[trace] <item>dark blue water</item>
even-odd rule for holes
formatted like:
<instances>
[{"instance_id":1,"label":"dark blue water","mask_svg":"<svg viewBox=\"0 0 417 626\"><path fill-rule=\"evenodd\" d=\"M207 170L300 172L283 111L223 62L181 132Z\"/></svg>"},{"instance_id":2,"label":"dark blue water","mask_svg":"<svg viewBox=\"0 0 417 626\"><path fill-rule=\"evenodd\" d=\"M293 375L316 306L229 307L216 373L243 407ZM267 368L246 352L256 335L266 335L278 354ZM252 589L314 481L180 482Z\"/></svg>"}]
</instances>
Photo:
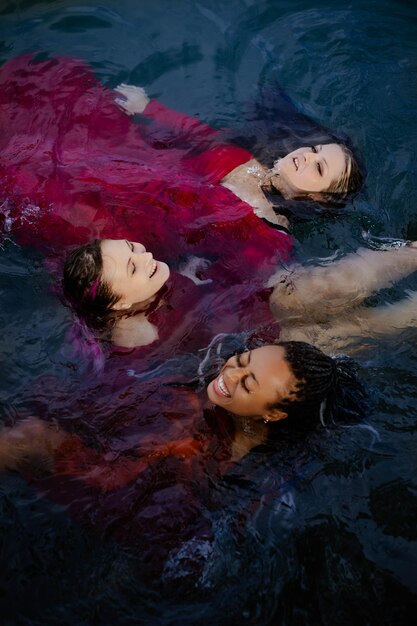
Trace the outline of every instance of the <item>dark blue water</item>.
<instances>
[{"instance_id":1,"label":"dark blue water","mask_svg":"<svg viewBox=\"0 0 417 626\"><path fill-rule=\"evenodd\" d=\"M215 513L216 545L202 578L179 596L155 592L143 579L140 556L78 524L65 510L46 501L18 475L0 476L0 613L5 624L112 624L313 625L410 624L417 610L417 526L416 329L410 329L389 340L373 341L360 357L361 375L372 392L375 407L367 422L373 429L353 428L324 434L304 451L300 442L289 460L272 455L242 462L241 479L216 486L225 505ZM143 85L151 95L214 126L228 126L235 122L241 104L254 97L262 84L278 81L310 117L350 137L367 168L366 190L354 201L351 212L337 221L317 221L295 226L299 259L352 251L364 243L363 230L382 236L417 238L417 126L417 9L414 2L362 0L345 1L219 0L133 0L96 2L3 0L0 6L0 62L29 51L84 58L110 88L122 81ZM26 396L33 380L69 367L61 348L72 319L51 290L52 280L38 255L6 240L0 252L1 295L1 419L10 421L27 414ZM417 286L414 276L370 300L370 306L393 300ZM247 518L237 535L233 528L245 502L245 511L256 502L256 512ZM76 384L79 373L67 371L66 380ZM302 468L293 479L286 463Z\"/></svg>"}]
</instances>

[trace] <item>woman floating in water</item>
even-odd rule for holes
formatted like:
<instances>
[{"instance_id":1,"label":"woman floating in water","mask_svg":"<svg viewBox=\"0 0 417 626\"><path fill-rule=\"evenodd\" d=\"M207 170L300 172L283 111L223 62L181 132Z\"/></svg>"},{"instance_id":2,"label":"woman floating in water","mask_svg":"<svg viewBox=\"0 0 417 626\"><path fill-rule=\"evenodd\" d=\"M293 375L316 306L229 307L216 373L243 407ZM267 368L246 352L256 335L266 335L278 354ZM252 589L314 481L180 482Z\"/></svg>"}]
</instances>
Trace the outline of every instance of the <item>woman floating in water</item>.
<instances>
[{"instance_id":1,"label":"woman floating in water","mask_svg":"<svg viewBox=\"0 0 417 626\"><path fill-rule=\"evenodd\" d=\"M230 458L236 460L267 439L270 426L284 419L300 421L301 415L312 429L320 418L323 423L342 421L345 412L360 418L366 405L364 392L356 376L352 363L345 358L333 358L307 343L290 341L256 347L228 358L206 388L207 396L202 395L198 401L193 391L179 392L178 400L186 398L191 409L195 411L194 420L198 423L197 415L208 401L230 412L235 417L234 434ZM69 437L58 428L32 418L13 428L0 430L0 469L29 467L30 457L48 457L47 452L53 454ZM138 375L130 369L129 376L140 380L137 385L156 389L165 383L169 388L176 378L179 389L200 387L222 360L219 354L229 351L232 345L244 341L243 336L218 337L200 363L190 355L174 359L147 376ZM130 481L155 458L171 456L189 457L204 449L201 436L194 439L186 419L182 427L184 437L170 440L166 434L165 444L151 446L147 453L134 460L121 457L110 463L111 472L94 472L83 478L88 484L108 490ZM81 477L88 467L92 470L92 461L97 464L99 457L94 451L89 455L76 437L77 446L64 446L64 458L59 452L57 457L62 473ZM80 463L73 462L75 447L80 455ZM249 344L256 345L261 340L257 338L249 338ZM154 406L152 401L141 412L146 412ZM168 394L170 405L176 391ZM168 405L166 397L158 408ZM183 370L175 375L174 366ZM100 463L107 464L104 457Z\"/></svg>"},{"instance_id":2,"label":"woman floating in water","mask_svg":"<svg viewBox=\"0 0 417 626\"><path fill-rule=\"evenodd\" d=\"M289 247L283 233L270 233L267 225L253 215L253 208L272 222L279 222L263 190L279 189L282 198L309 198L325 202L344 196L358 186L360 175L350 151L330 141L283 155L278 164L269 171L246 150L226 142L222 131L216 131L195 119L175 112L155 101L146 102L142 123L135 124L120 108L123 104L120 92L116 93L100 85L83 61L63 58L37 62L31 54L8 61L0 70L1 196L4 234L32 246L55 251L63 245L79 244L93 237L120 237L122 232L130 232L135 240L144 232L147 236L147 244L159 255L159 242L176 257L192 254L202 256L221 250L227 256L226 241L241 241L250 236L275 242L277 254L285 253ZM132 89L122 86L118 89L130 96Z\"/></svg>"},{"instance_id":3,"label":"woman floating in water","mask_svg":"<svg viewBox=\"0 0 417 626\"><path fill-rule=\"evenodd\" d=\"M229 171L220 179L219 184L229 189L239 198L252 206L256 214L267 219L273 223L288 225L284 217L276 214L280 206L285 209L285 200L311 200L325 205L326 203L341 204L352 194L360 189L363 179L357 163L350 149L343 144L333 142L328 135L323 142L299 148L275 160L272 167L268 167L247 152L247 161L235 166L231 163ZM121 83L115 90L120 96L115 101L129 115L140 114L155 121L162 129L168 123L170 128L190 138L197 128L206 141L222 134L203 125L195 119L171 111L160 103L149 99L142 88ZM170 133L169 140L165 139L168 147L173 140ZM223 157L222 150L216 157ZM274 113L279 117L279 108ZM148 130L148 134L152 137L152 132ZM304 118L298 114L298 119Z\"/></svg>"},{"instance_id":4,"label":"woman floating in water","mask_svg":"<svg viewBox=\"0 0 417 626\"><path fill-rule=\"evenodd\" d=\"M101 432L93 439L66 432L56 424L33 418L21 421L13 427L0 429L0 468L20 471L44 496L65 507L66 512L83 521L97 532L135 550L141 556L143 571L154 584L172 579L184 580L191 571L194 585L212 551L215 520L222 507L222 477L233 469L234 464L252 448L275 437L281 442L286 438L278 424L290 422L301 436L313 430L324 398L328 398L327 420L331 406L334 419L343 421L345 408L360 418L365 406L362 388L349 367L304 344L292 343L256 348L228 358L208 387L208 398L202 386L221 358L242 341L238 336L219 337L201 359L189 354L166 363L143 376L130 371L131 387L118 391L116 407L109 412L109 407L114 405L114 393L101 384L92 400L88 395L82 401L85 421L101 421ZM240 510L252 510L261 493L245 495L255 501L249 504L240 503ZM306 418L301 425L295 409L301 406ZM232 421L222 406L228 407L237 414ZM174 571L170 565L176 555L181 555ZM219 405L218 410L212 410L210 399ZM65 428L75 428L70 419ZM285 413L291 416L287 419L278 421Z\"/></svg>"},{"instance_id":5,"label":"woman floating in water","mask_svg":"<svg viewBox=\"0 0 417 626\"><path fill-rule=\"evenodd\" d=\"M148 319L157 294L168 280L170 272L167 264L154 259L152 253L147 251L141 243L124 240L97 240L92 243L75 249L67 258L64 273L64 293L83 319L91 326L110 331L112 342L119 346L128 347L136 347L150 344L158 338L157 328Z\"/></svg>"},{"instance_id":6,"label":"woman floating in water","mask_svg":"<svg viewBox=\"0 0 417 626\"><path fill-rule=\"evenodd\" d=\"M397 250L376 251L362 249L328 265L305 267L295 265L280 269L268 279L271 290L270 305L272 312L281 325L281 339L311 341L327 350L343 349L352 337L393 332L393 329L413 325L414 313L414 296L398 304L375 309L360 306L366 297L417 270L417 250L414 241ZM140 339L142 325L144 336L149 325L145 308L151 291L154 297L169 276L167 265L156 261L143 245L125 240L104 240L82 246L72 251L67 259L64 277L64 291L81 316L95 326L110 324L113 342L139 346L149 342ZM264 306L262 322L267 325L272 319ZM128 311L129 317L123 317Z\"/></svg>"}]
</instances>

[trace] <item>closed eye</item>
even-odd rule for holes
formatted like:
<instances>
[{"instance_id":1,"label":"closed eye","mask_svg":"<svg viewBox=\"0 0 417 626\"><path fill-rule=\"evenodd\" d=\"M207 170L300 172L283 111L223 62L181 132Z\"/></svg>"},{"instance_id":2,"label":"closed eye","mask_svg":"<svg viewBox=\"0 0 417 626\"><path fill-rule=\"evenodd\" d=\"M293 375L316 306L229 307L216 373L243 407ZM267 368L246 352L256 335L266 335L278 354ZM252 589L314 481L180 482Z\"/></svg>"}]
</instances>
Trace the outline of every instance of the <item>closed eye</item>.
<instances>
[{"instance_id":1,"label":"closed eye","mask_svg":"<svg viewBox=\"0 0 417 626\"><path fill-rule=\"evenodd\" d=\"M242 361L242 354L236 354L236 362L238 367L247 367L250 361L250 353L248 353L248 359L246 364L245 365Z\"/></svg>"},{"instance_id":2,"label":"closed eye","mask_svg":"<svg viewBox=\"0 0 417 626\"><path fill-rule=\"evenodd\" d=\"M248 393L250 393L250 391L247 386L246 383L246 379L247 381L248 376L247 376L242 379L241 384L244 390Z\"/></svg>"},{"instance_id":3,"label":"closed eye","mask_svg":"<svg viewBox=\"0 0 417 626\"><path fill-rule=\"evenodd\" d=\"M240 354L236 354L236 361L237 365L239 368L246 367L249 365L250 361L250 352L246 354L248 354L248 359L246 364L243 364L242 359L242 355ZM247 394L251 393L251 391L248 387L246 383L246 382L250 375L254 379L254 375L252 373L251 375L248 374L241 379L240 383Z\"/></svg>"},{"instance_id":4,"label":"closed eye","mask_svg":"<svg viewBox=\"0 0 417 626\"><path fill-rule=\"evenodd\" d=\"M317 169L319 173L320 176L324 175L323 174L322 167L320 163L317 163Z\"/></svg>"}]
</instances>

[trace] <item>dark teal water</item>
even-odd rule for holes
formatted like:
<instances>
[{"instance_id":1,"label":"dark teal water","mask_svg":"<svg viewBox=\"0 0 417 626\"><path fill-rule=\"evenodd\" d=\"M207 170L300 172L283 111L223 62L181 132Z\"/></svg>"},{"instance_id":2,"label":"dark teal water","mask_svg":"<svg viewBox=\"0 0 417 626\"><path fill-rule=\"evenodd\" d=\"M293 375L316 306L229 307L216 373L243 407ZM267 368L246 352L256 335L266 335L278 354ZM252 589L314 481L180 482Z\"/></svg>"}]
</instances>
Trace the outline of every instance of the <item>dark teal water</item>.
<instances>
[{"instance_id":1,"label":"dark teal water","mask_svg":"<svg viewBox=\"0 0 417 626\"><path fill-rule=\"evenodd\" d=\"M211 567L210 582L180 599L154 594L140 578L140 555L133 555L76 524L61 509L44 500L16 475L0 476L0 611L6 624L113 624L312 625L410 624L417 610L417 525L416 330L406 330L391 340L375 341L361 357L362 375L373 393L375 408L368 421L377 434L362 429L343 430L338 437L325 438L308 465L308 477L283 490L279 499L258 510L237 546L235 538L224 531L220 538L223 557ZM228 126L235 122L241 104L255 96L261 84L277 80L311 118L350 137L367 168L366 190L354 201L351 213L337 221L317 221L295 227L299 259L348 252L363 244L363 229L380 236L417 238L417 105L417 9L414 2L362 0L344 1L220 0L110 0L98 2L3 0L0 5L0 63L28 51L85 58L105 84L113 87L121 81L144 85L149 93L178 110L195 115L215 126ZM69 314L50 291L51 280L37 255L7 240L0 253L1 295L1 419L13 419L25 412L25 395L35 377L65 366L59 349L70 323ZM371 305L397 299L407 289L417 289L415 276L375 297ZM241 486L230 495L225 488L225 511L219 527L238 514ZM254 482L279 471L279 459L270 458L254 473Z\"/></svg>"}]
</instances>

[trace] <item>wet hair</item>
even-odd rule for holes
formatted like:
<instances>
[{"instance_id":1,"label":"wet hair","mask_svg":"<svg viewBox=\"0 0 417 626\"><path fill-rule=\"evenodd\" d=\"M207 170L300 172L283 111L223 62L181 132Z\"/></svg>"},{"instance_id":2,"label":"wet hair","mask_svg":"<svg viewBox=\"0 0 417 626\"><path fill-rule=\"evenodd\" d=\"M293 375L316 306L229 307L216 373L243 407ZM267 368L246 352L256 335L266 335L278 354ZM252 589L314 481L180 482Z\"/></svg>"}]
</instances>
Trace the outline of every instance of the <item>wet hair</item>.
<instances>
[{"instance_id":1,"label":"wet hair","mask_svg":"<svg viewBox=\"0 0 417 626\"><path fill-rule=\"evenodd\" d=\"M79 315L93 328L104 329L114 317L114 305L119 301L121 296L113 291L108 283L102 280L103 262L101 248L101 240L97 239L94 241L78 247L71 251L66 258L63 277L63 285L64 295Z\"/></svg>"},{"instance_id":2,"label":"wet hair","mask_svg":"<svg viewBox=\"0 0 417 626\"><path fill-rule=\"evenodd\" d=\"M329 187L324 193L324 200L328 196L330 201L332 197L339 197L344 198L359 191L363 183L363 178L358 164L351 150L344 144L340 143L339 145L345 157L345 167L340 177L331 183Z\"/></svg>"},{"instance_id":3,"label":"wet hair","mask_svg":"<svg viewBox=\"0 0 417 626\"><path fill-rule=\"evenodd\" d=\"M304 342L290 341L278 343L285 349L285 357L297 381L296 388L289 398L275 404L268 405L268 410L276 408L284 410L288 413L288 417L298 417L303 416L311 421L312 417L317 418L324 424L339 421L355 421L364 417L369 409L367 393L357 377L357 368L352 359L346 356L331 357L312 345Z\"/></svg>"}]
</instances>

